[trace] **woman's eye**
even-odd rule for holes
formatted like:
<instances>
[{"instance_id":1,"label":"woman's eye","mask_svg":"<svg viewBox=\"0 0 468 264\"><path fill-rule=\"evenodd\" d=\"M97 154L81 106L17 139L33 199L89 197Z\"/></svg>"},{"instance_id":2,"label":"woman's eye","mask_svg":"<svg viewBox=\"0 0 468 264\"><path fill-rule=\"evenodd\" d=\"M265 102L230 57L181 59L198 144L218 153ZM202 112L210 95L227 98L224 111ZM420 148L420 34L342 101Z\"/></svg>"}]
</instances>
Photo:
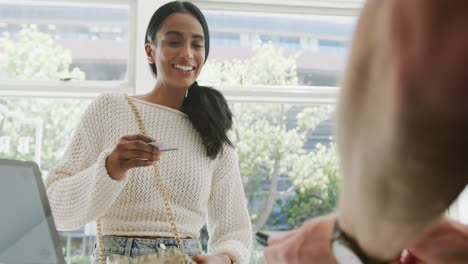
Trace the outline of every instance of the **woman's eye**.
<instances>
[{"instance_id":1,"label":"woman's eye","mask_svg":"<svg viewBox=\"0 0 468 264\"><path fill-rule=\"evenodd\" d=\"M179 44L180 43L176 41L172 41L168 43L172 46L175 46Z\"/></svg>"},{"instance_id":2,"label":"woman's eye","mask_svg":"<svg viewBox=\"0 0 468 264\"><path fill-rule=\"evenodd\" d=\"M203 45L199 44L193 44L194 47L199 48L203 48Z\"/></svg>"}]
</instances>

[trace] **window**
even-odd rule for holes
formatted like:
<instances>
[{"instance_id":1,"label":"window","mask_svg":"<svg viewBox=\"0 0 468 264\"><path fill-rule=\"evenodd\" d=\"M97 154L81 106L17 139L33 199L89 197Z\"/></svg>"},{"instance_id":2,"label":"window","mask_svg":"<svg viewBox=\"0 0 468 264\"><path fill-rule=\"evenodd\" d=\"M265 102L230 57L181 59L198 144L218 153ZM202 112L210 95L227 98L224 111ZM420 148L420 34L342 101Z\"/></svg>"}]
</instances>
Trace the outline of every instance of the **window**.
<instances>
[{"instance_id":1,"label":"window","mask_svg":"<svg viewBox=\"0 0 468 264\"><path fill-rule=\"evenodd\" d=\"M323 52L341 53L345 53L346 51L349 47L349 43L344 41L328 40L319 40L319 50Z\"/></svg>"},{"instance_id":2,"label":"window","mask_svg":"<svg viewBox=\"0 0 468 264\"><path fill-rule=\"evenodd\" d=\"M226 65L222 74L214 77L205 69L207 77L206 83L213 85L291 85L314 86L336 86L344 68L349 44L356 21L356 17L329 16L271 13L229 11L217 10L203 10L207 19L212 35L212 44L209 58L206 68L211 69L211 65L216 68L223 67L219 63L236 65L228 69ZM285 77L281 80L271 72L288 73ZM281 62L270 65L268 60L274 57L278 58ZM262 69L270 69L263 72Z\"/></svg>"},{"instance_id":3,"label":"window","mask_svg":"<svg viewBox=\"0 0 468 264\"><path fill-rule=\"evenodd\" d=\"M234 114L234 126L230 136L237 148L250 213L256 229L268 229L272 232L282 232L300 225L305 219L331 211L335 206L338 181L336 170L336 152L332 137L333 119L339 80L342 76L356 19L362 0L324 1L316 6L310 1L297 1L278 4L239 3L235 1L207 1L199 1L209 25L211 34L211 46L210 55L199 79L199 84L213 86L225 93ZM83 112L96 93L111 91L133 92L142 86L136 84L135 71L137 65L136 48L144 38L135 34L145 32L147 20L135 17L135 2L138 2L139 14L151 15L160 1L91 0L77 1L71 0L50 2L45 0L0 1L0 121L0 157L35 161L39 163L44 174L60 159ZM90 255L95 242L93 225L88 225L80 229L61 233L64 250L70 263L91 263ZM459 205L455 208L459 217L468 221L466 206ZM261 263L261 251L255 250L250 263ZM466 204L466 193L460 199L460 204ZM21 58L28 55L26 62Z\"/></svg>"},{"instance_id":4,"label":"window","mask_svg":"<svg viewBox=\"0 0 468 264\"><path fill-rule=\"evenodd\" d=\"M240 46L240 34L238 33L224 32L210 32L210 41L211 45L216 46L232 46L237 47L235 46Z\"/></svg>"},{"instance_id":5,"label":"window","mask_svg":"<svg viewBox=\"0 0 468 264\"><path fill-rule=\"evenodd\" d=\"M79 99L27 98L16 98L0 97L0 158L4 158L24 160L33 160L40 165L44 177L47 171L59 161L65 150L65 146L70 142L74 129L78 123L80 117L89 103L91 99Z\"/></svg>"},{"instance_id":6,"label":"window","mask_svg":"<svg viewBox=\"0 0 468 264\"><path fill-rule=\"evenodd\" d=\"M43 98L39 99L31 97L17 98L0 97L0 158L35 161L40 167L43 177L47 175L49 169L59 162L67 146L83 112L91 100L89 99L63 99ZM75 263L81 260L85 263L91 263L90 255L94 246L95 236L93 232L84 232L90 228L83 228L78 230L69 232L60 232L65 254L70 263Z\"/></svg>"},{"instance_id":7,"label":"window","mask_svg":"<svg viewBox=\"0 0 468 264\"><path fill-rule=\"evenodd\" d=\"M292 50L296 50L300 49L300 38L298 37L277 36L262 35L261 34L258 41L262 44L266 44L270 43L275 47L288 49Z\"/></svg>"},{"instance_id":8,"label":"window","mask_svg":"<svg viewBox=\"0 0 468 264\"><path fill-rule=\"evenodd\" d=\"M243 11L203 10L206 15L210 29L218 34L235 32L241 36L236 45L222 45L218 42L212 42L210 56L199 78L199 83L219 88L229 100L234 117L234 125L231 138L237 149L250 214L255 230L266 229L272 232L282 232L301 225L303 220L335 210L338 182L336 152L332 137L333 123L332 118L338 90L336 86L344 68L348 45L343 45L343 52L330 52L321 48L319 40L329 40L342 39L349 42L355 23L355 18L251 12ZM260 247L253 252L251 263L261 263Z\"/></svg>"},{"instance_id":9,"label":"window","mask_svg":"<svg viewBox=\"0 0 468 264\"><path fill-rule=\"evenodd\" d=\"M129 80L129 70L133 69L133 66L129 67L129 56L130 52L129 38L130 34L129 27L131 23L130 18L130 4L123 1L112 3L101 4L100 1L83 3L71 1L56 2L52 4L46 1L18 1L4 3L0 2L0 80L16 80L67 81L71 80L82 81L120 81L125 82ZM47 67L41 66L47 61Z\"/></svg>"},{"instance_id":10,"label":"window","mask_svg":"<svg viewBox=\"0 0 468 264\"><path fill-rule=\"evenodd\" d=\"M4 3L0 1L0 78L2 95L0 99L0 158L37 161L44 176L61 158L81 115L90 101L91 94L103 91L128 91L129 83L133 81L132 70L135 66L130 54L130 23L131 5L123 1L108 1L104 4L88 1L84 3L65 1L53 3L38 0L25 2L21 1ZM95 235L87 226L78 230L60 233L67 263L91 263L90 253L94 247ZM80 94L79 100L70 94ZM32 94L41 96L35 98Z\"/></svg>"}]
</instances>

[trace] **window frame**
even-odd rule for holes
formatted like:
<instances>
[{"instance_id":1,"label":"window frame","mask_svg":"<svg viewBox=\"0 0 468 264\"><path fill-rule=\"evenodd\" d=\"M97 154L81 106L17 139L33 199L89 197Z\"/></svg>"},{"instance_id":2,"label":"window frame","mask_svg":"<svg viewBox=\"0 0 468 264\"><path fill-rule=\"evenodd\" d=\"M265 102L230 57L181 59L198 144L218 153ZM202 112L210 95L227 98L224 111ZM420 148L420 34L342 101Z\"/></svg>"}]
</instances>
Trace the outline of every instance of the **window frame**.
<instances>
[{"instance_id":1,"label":"window frame","mask_svg":"<svg viewBox=\"0 0 468 264\"><path fill-rule=\"evenodd\" d=\"M128 81L78 81L74 80L68 81L24 81L16 80L0 81L0 96L11 97L25 97L68 98L95 98L99 93L112 92L119 92L132 94L146 92L154 85L154 80L146 65L146 59L143 49L136 49L144 44L137 35L144 34L149 17L146 16L145 10L152 10L169 1L165 0L159 0L151 3L143 0L82 0L78 1L74 0L0 0L0 3L49 3L86 4L90 3L103 4L129 4L129 31ZM273 0L191 0L201 9L234 11L269 12L296 14L351 16L358 16L363 0L316 1L300 0L291 1ZM304 86L238 85L236 86L216 86L226 97L230 101L243 102L298 103L323 104L336 103L339 91L339 87Z\"/></svg>"},{"instance_id":2,"label":"window frame","mask_svg":"<svg viewBox=\"0 0 468 264\"><path fill-rule=\"evenodd\" d=\"M266 85L234 85L230 86L216 86L215 88L222 92L223 94L229 102L243 102L247 103L251 102L266 103L297 104L325 105L336 104L338 100L339 87L319 86L288 86Z\"/></svg>"},{"instance_id":3,"label":"window frame","mask_svg":"<svg viewBox=\"0 0 468 264\"><path fill-rule=\"evenodd\" d=\"M342 16L357 16L361 10L364 0L329 0L325 1L315 0L293 0L289 1L279 0L193 0L192 2L202 9L239 11L262 12L284 13L299 14Z\"/></svg>"},{"instance_id":4,"label":"window frame","mask_svg":"<svg viewBox=\"0 0 468 264\"><path fill-rule=\"evenodd\" d=\"M128 77L128 81L80 81L72 80L68 81L52 80L37 81L23 80L0 80L0 96L17 97L39 96L40 97L62 97L67 98L82 97L89 98L94 97L100 93L111 91L130 93L135 90L135 57L134 50L136 49L135 45L137 22L136 1L130 0L82 0L78 1L74 0L0 0L0 4L19 4L30 5L34 4L49 5L56 3L73 5L94 4L98 6L113 4L118 5L128 5L129 9L128 55L127 69Z\"/></svg>"}]
</instances>

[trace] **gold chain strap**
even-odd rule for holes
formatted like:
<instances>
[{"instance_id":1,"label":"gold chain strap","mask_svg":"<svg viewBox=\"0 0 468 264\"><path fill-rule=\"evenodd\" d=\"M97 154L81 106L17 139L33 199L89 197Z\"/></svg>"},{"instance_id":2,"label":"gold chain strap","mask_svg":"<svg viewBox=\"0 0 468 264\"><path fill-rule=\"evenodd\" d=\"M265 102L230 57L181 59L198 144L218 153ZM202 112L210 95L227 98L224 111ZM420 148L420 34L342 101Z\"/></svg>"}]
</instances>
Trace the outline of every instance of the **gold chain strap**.
<instances>
[{"instance_id":1,"label":"gold chain strap","mask_svg":"<svg viewBox=\"0 0 468 264\"><path fill-rule=\"evenodd\" d=\"M103 254L102 245L102 225L100 219L97 219L96 223L97 227L97 232L98 238L97 236L98 242L98 254L99 264L104 264Z\"/></svg>"},{"instance_id":2,"label":"gold chain strap","mask_svg":"<svg viewBox=\"0 0 468 264\"><path fill-rule=\"evenodd\" d=\"M153 166L154 168L156 179L159 189L160 194L163 200L168 220L171 226L171 229L175 239L178 248L182 253L184 252L181 243L179 233L176 226L174 216L171 209L168 196L157 162L155 162ZM135 105L129 96L126 93L125 96L133 112L138 123L139 129L141 134L147 136L147 132L141 117ZM97 219L96 223L97 225L98 246L99 258L99 264L104 264L102 248L102 224L100 219Z\"/></svg>"},{"instance_id":3,"label":"gold chain strap","mask_svg":"<svg viewBox=\"0 0 468 264\"><path fill-rule=\"evenodd\" d=\"M155 173L157 182L161 196L163 200L169 222L179 250L183 252L183 248L182 248L180 240L179 233L176 226L175 221L169 202L168 194L167 194L164 182L162 177L160 173L159 167L156 161L153 166ZM147 132L141 117L135 105L129 96L125 95L128 102L131 108L134 113L139 125L140 131L143 135L147 136Z\"/></svg>"}]
</instances>

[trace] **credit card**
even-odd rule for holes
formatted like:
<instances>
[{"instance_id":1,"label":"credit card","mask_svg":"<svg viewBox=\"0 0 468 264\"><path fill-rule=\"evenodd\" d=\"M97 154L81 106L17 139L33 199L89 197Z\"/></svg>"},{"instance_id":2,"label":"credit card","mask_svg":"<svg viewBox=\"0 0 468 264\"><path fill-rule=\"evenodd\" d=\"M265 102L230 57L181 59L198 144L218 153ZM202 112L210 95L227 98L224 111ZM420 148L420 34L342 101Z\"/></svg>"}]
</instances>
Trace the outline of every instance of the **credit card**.
<instances>
[{"instance_id":1,"label":"credit card","mask_svg":"<svg viewBox=\"0 0 468 264\"><path fill-rule=\"evenodd\" d=\"M178 150L177 148L169 146L170 145L160 142L150 142L149 144L155 147L161 151L167 151Z\"/></svg>"}]
</instances>

